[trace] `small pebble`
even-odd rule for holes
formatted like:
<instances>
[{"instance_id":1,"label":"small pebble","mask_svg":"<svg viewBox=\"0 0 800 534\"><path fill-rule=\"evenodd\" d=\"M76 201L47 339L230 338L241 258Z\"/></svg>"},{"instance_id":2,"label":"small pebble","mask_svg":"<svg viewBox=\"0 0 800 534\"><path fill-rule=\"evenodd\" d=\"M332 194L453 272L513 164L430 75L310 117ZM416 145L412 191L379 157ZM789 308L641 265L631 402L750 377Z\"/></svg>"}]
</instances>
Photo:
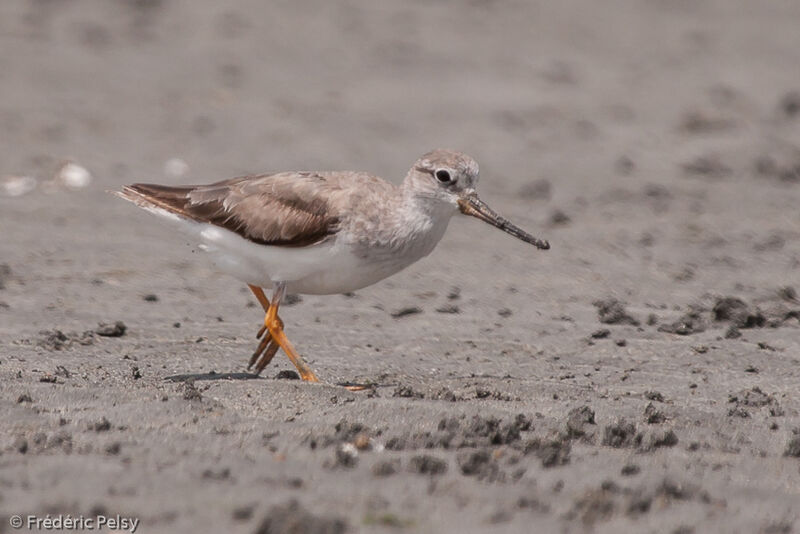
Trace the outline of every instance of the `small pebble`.
<instances>
[{"instance_id":1,"label":"small pebble","mask_svg":"<svg viewBox=\"0 0 800 534\"><path fill-rule=\"evenodd\" d=\"M81 189L86 187L91 183L92 177L87 169L73 162L67 162L57 171L56 178L59 182L68 187L74 189Z\"/></svg>"},{"instance_id":2,"label":"small pebble","mask_svg":"<svg viewBox=\"0 0 800 534\"><path fill-rule=\"evenodd\" d=\"M38 181L34 178L29 176L9 176L0 180L0 192L3 196L12 197L17 197L22 196L34 190L37 186Z\"/></svg>"}]
</instances>

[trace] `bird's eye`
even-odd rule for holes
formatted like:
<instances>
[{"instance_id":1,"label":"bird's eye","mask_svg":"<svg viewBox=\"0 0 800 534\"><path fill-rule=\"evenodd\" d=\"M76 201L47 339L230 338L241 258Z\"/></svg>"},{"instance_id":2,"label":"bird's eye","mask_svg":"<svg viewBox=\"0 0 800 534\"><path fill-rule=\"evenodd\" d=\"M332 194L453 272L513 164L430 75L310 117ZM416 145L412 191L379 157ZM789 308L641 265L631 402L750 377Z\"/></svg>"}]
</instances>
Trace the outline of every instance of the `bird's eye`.
<instances>
[{"instance_id":1,"label":"bird's eye","mask_svg":"<svg viewBox=\"0 0 800 534\"><path fill-rule=\"evenodd\" d=\"M440 169L435 171L435 176L437 180L443 183L449 183L453 180L449 171L445 169Z\"/></svg>"}]
</instances>

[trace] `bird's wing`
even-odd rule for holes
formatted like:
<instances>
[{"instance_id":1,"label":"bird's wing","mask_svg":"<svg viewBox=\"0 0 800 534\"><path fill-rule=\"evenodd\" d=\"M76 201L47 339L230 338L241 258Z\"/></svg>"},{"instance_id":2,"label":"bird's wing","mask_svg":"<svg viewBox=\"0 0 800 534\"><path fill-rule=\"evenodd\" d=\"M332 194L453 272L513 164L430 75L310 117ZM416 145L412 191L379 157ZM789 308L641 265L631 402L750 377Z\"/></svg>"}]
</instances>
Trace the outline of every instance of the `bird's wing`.
<instances>
[{"instance_id":1,"label":"bird's wing","mask_svg":"<svg viewBox=\"0 0 800 534\"><path fill-rule=\"evenodd\" d=\"M299 247L318 243L335 234L338 228L339 218L335 204L329 200L340 188L338 181L326 173L300 172L283 173L242 177L223 181L208 185L174 187L155 184L135 184L125 187L120 195L137 203L142 201L189 219L216 225L234 232L249 240L261 244L278 246Z\"/></svg>"}]
</instances>

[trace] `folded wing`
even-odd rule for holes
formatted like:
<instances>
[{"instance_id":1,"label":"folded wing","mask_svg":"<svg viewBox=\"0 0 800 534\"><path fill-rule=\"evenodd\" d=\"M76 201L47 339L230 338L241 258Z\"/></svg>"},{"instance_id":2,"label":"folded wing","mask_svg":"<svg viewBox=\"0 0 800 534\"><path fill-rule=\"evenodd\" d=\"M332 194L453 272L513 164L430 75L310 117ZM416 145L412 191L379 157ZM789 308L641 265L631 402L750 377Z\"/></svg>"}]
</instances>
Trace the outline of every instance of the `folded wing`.
<instances>
[{"instance_id":1,"label":"folded wing","mask_svg":"<svg viewBox=\"0 0 800 534\"><path fill-rule=\"evenodd\" d=\"M318 173L291 172L268 175L251 176L222 181L210 185L173 187L155 184L135 184L124 187L121 196L138 204L144 202L182 217L200 222L209 223L232 231L253 242L266 245L294 247L306 246L322 242L334 234L338 228L339 218L326 193L337 186Z\"/></svg>"}]
</instances>

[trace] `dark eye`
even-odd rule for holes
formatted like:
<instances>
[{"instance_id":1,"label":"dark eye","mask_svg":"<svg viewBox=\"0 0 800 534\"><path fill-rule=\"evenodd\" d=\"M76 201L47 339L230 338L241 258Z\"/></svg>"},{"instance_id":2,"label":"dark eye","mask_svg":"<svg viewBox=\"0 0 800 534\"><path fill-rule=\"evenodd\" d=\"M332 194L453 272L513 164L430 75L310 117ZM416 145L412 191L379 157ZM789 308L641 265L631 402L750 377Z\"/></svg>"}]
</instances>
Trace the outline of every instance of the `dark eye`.
<instances>
[{"instance_id":1,"label":"dark eye","mask_svg":"<svg viewBox=\"0 0 800 534\"><path fill-rule=\"evenodd\" d=\"M440 169L435 171L435 176L437 180L443 183L448 183L452 181L451 175L449 171L445 169Z\"/></svg>"}]
</instances>

